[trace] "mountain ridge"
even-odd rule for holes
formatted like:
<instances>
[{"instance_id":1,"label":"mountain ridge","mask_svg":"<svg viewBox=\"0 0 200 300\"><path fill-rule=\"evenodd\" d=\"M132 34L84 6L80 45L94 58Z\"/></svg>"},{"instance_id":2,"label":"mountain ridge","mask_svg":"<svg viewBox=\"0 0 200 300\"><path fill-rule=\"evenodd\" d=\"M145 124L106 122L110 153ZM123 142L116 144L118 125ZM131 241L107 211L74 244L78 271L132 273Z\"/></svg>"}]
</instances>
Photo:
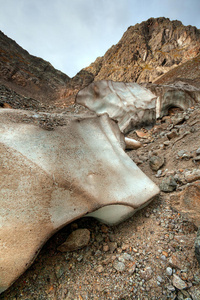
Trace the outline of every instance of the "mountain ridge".
<instances>
[{"instance_id":1,"label":"mountain ridge","mask_svg":"<svg viewBox=\"0 0 200 300\"><path fill-rule=\"evenodd\" d=\"M180 66L200 55L200 30L193 26L184 26L179 20L171 21L167 18L162 17L158 18L151 18L128 28L123 35L117 44L110 47L102 57L99 57L87 67L81 70L72 78L54 68L49 62L31 55L14 41L9 38L0 31L0 83L19 94L28 98L32 98L46 105L54 105L58 107L64 108L74 103L75 97L78 92L93 81L100 80L108 80L129 82L146 83L152 82L164 84L165 80L170 81L164 75L176 68L181 71ZM190 64L197 69L196 73L192 80L198 83L198 73L200 61L197 59Z\"/></svg>"}]
</instances>

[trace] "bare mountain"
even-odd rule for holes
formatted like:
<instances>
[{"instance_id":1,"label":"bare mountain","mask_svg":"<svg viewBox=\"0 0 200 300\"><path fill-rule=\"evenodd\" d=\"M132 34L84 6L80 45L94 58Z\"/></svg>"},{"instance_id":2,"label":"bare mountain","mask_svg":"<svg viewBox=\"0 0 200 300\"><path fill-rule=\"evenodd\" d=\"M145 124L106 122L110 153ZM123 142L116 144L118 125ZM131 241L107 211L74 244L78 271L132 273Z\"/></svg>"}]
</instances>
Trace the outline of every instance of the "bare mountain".
<instances>
[{"instance_id":1,"label":"bare mountain","mask_svg":"<svg viewBox=\"0 0 200 300\"><path fill-rule=\"evenodd\" d=\"M20 96L23 104L23 108L33 108L46 105L53 105L64 108L74 103L75 96L79 90L83 88L94 80L106 80L145 83L154 82L158 84L171 83L171 77L180 79L184 73L185 81L191 84L191 80L198 85L199 79L198 71L199 67L200 43L200 30L192 26L185 26L179 21L171 21L167 18L152 18L134 26L130 26L124 34L119 42L108 50L103 57L99 57L88 67L80 71L77 75L72 78L57 70L48 62L40 58L31 55L14 41L9 38L0 31L0 87L0 97L1 107L6 94L7 101L12 107L16 108L20 107ZM17 103L13 103L13 99L17 97ZM31 99L35 100L32 106ZM3 99L1 96L3 92Z\"/></svg>"},{"instance_id":2,"label":"bare mountain","mask_svg":"<svg viewBox=\"0 0 200 300\"><path fill-rule=\"evenodd\" d=\"M21 95L27 97L31 97L40 101L48 102L50 103L56 99L61 98L63 94L66 89L66 84L69 82L70 78L66 75L60 71L56 70L50 63L38 57L32 56L25 50L21 47L13 40L9 38L0 31L0 83Z\"/></svg>"},{"instance_id":3,"label":"bare mountain","mask_svg":"<svg viewBox=\"0 0 200 300\"><path fill-rule=\"evenodd\" d=\"M103 57L98 57L86 70L94 74L96 80L108 79L116 81L134 81L139 83L144 82L152 82L158 78L158 77L184 62L194 57L200 53L200 30L195 27L189 26L185 26L179 21L171 21L167 18L151 18L148 20L134 26L130 26L124 34L119 42L108 50Z\"/></svg>"}]
</instances>

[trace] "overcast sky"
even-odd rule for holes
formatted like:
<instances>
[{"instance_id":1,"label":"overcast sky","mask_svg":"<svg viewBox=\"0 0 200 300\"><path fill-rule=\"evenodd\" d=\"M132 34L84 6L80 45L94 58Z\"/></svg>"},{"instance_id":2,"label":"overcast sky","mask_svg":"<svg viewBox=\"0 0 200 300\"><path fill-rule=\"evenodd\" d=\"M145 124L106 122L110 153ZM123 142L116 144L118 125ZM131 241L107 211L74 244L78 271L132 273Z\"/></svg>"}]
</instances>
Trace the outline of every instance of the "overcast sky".
<instances>
[{"instance_id":1,"label":"overcast sky","mask_svg":"<svg viewBox=\"0 0 200 300\"><path fill-rule=\"evenodd\" d=\"M151 17L167 17L173 20L180 20L185 25L192 25L200 29L200 0L0 0L0 30L9 37L14 40L31 54L42 58L48 61L56 68L62 71L72 78L78 71L87 66L99 56L103 56L106 51L114 44L118 42L128 27L146 20Z\"/></svg>"}]
</instances>

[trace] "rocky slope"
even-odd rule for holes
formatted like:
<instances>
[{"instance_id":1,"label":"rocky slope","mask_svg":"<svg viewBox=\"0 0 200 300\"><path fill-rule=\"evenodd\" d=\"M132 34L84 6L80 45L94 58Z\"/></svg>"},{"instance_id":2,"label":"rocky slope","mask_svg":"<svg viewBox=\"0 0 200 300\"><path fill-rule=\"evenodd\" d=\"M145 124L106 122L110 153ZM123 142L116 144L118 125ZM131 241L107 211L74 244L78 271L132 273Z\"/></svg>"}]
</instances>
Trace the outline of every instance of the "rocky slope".
<instances>
[{"instance_id":1,"label":"rocky slope","mask_svg":"<svg viewBox=\"0 0 200 300\"><path fill-rule=\"evenodd\" d=\"M33 98L36 100L43 102L50 103L62 97L66 89L66 85L70 79L67 75L57 70L48 62L40 58L31 55L14 41L6 36L0 30L0 83L11 89L20 95Z\"/></svg>"},{"instance_id":2,"label":"rocky slope","mask_svg":"<svg viewBox=\"0 0 200 300\"><path fill-rule=\"evenodd\" d=\"M177 81L192 85L196 87L196 88L200 88L200 55L197 55L197 56L176 67L175 67L169 71L158 79L156 79L154 83L159 84L167 84L176 83Z\"/></svg>"},{"instance_id":3,"label":"rocky slope","mask_svg":"<svg viewBox=\"0 0 200 300\"><path fill-rule=\"evenodd\" d=\"M95 80L109 79L116 81L135 81L139 83L144 82L152 82L172 68L196 56L200 51L200 30L195 27L189 26L185 26L179 21L171 21L166 18L152 18L134 26L130 26L119 42L108 50L103 57L97 58L95 62L85 69L95 75Z\"/></svg>"}]
</instances>

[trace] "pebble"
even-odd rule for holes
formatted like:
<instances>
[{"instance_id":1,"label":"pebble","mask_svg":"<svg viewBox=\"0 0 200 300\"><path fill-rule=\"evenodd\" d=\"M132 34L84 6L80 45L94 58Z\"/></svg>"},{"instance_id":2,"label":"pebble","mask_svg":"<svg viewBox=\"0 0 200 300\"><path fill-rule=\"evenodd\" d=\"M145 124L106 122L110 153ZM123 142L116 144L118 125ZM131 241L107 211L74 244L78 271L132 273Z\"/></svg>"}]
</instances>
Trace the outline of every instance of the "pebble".
<instances>
[{"instance_id":1,"label":"pebble","mask_svg":"<svg viewBox=\"0 0 200 300\"><path fill-rule=\"evenodd\" d=\"M181 290L186 288L187 287L187 283L186 285L185 281L183 281L180 277L175 274L173 274L173 284L177 289Z\"/></svg>"},{"instance_id":2,"label":"pebble","mask_svg":"<svg viewBox=\"0 0 200 300\"><path fill-rule=\"evenodd\" d=\"M174 129L170 132L166 134L168 135L166 135L169 140L170 140L178 136L179 135L177 130L175 129Z\"/></svg>"},{"instance_id":3,"label":"pebble","mask_svg":"<svg viewBox=\"0 0 200 300\"><path fill-rule=\"evenodd\" d=\"M166 274L170 276L172 275L173 271L171 267L167 267L166 270Z\"/></svg>"},{"instance_id":4,"label":"pebble","mask_svg":"<svg viewBox=\"0 0 200 300\"><path fill-rule=\"evenodd\" d=\"M70 234L65 242L58 247L57 249L62 252L72 251L83 248L84 247L89 244L90 238L90 231L87 229L77 229Z\"/></svg>"},{"instance_id":5,"label":"pebble","mask_svg":"<svg viewBox=\"0 0 200 300\"><path fill-rule=\"evenodd\" d=\"M171 285L169 285L168 284L167 289L172 292L175 291L175 287Z\"/></svg>"},{"instance_id":6,"label":"pebble","mask_svg":"<svg viewBox=\"0 0 200 300\"><path fill-rule=\"evenodd\" d=\"M122 262L116 260L113 265L114 269L120 272L123 272L125 269L125 264Z\"/></svg>"},{"instance_id":7,"label":"pebble","mask_svg":"<svg viewBox=\"0 0 200 300\"><path fill-rule=\"evenodd\" d=\"M160 185L160 187L161 191L166 192L171 192L175 190L176 190L177 184L173 176L167 176L169 177L165 177L162 181Z\"/></svg>"},{"instance_id":8,"label":"pebble","mask_svg":"<svg viewBox=\"0 0 200 300\"><path fill-rule=\"evenodd\" d=\"M181 150L177 152L178 157L182 157L186 152L186 150Z\"/></svg>"},{"instance_id":9,"label":"pebble","mask_svg":"<svg viewBox=\"0 0 200 300\"><path fill-rule=\"evenodd\" d=\"M156 156L152 156L151 158L150 156L149 163L149 164L152 170L154 171L158 171L164 164L164 157Z\"/></svg>"},{"instance_id":10,"label":"pebble","mask_svg":"<svg viewBox=\"0 0 200 300\"><path fill-rule=\"evenodd\" d=\"M103 245L103 251L105 252L109 251L109 246L107 245Z\"/></svg>"},{"instance_id":11,"label":"pebble","mask_svg":"<svg viewBox=\"0 0 200 300\"><path fill-rule=\"evenodd\" d=\"M200 155L200 147L196 150L196 154L199 155Z\"/></svg>"},{"instance_id":12,"label":"pebble","mask_svg":"<svg viewBox=\"0 0 200 300\"><path fill-rule=\"evenodd\" d=\"M104 267L100 265L99 265L96 270L98 273L102 273L104 271Z\"/></svg>"}]
</instances>

